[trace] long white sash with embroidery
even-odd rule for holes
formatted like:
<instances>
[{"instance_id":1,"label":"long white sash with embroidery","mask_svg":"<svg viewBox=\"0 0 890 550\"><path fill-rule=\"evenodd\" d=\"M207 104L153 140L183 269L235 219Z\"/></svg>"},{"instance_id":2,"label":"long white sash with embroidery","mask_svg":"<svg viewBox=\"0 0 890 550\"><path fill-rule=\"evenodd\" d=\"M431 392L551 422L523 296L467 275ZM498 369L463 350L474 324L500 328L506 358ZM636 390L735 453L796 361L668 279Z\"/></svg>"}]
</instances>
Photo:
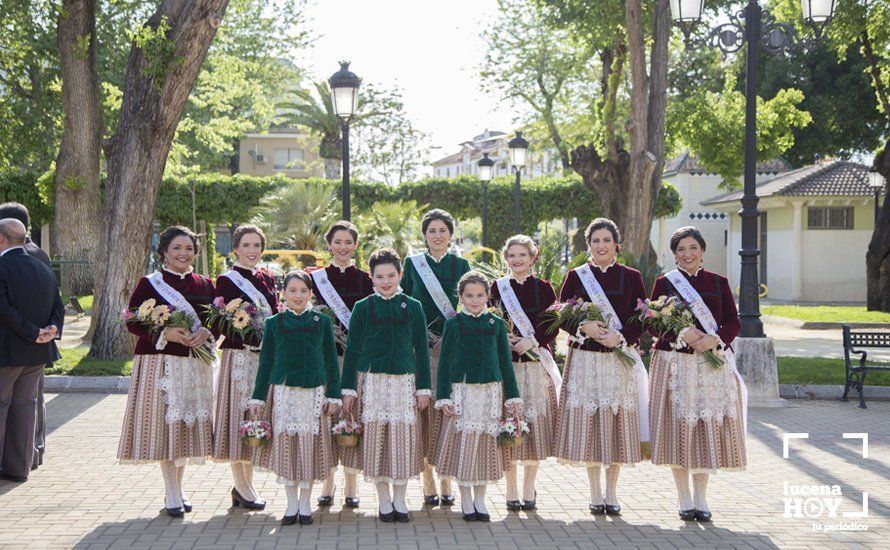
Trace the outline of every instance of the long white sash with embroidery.
<instances>
[{"instance_id":1,"label":"long white sash with embroidery","mask_svg":"<svg viewBox=\"0 0 890 550\"><path fill-rule=\"evenodd\" d=\"M235 284L251 301L255 305L260 308L264 317L268 317L273 313L270 304L264 295L250 282L238 272L233 269L222 274Z\"/></svg>"},{"instance_id":2,"label":"long white sash with embroidery","mask_svg":"<svg viewBox=\"0 0 890 550\"><path fill-rule=\"evenodd\" d=\"M409 257L416 270L420 276L428 292L445 319L449 319L455 316L456 312L449 299L436 276L433 272L427 261L425 253L420 253Z\"/></svg>"},{"instance_id":3,"label":"long white sash with embroidery","mask_svg":"<svg viewBox=\"0 0 890 550\"><path fill-rule=\"evenodd\" d=\"M707 333L716 337L719 326L700 295L676 268L665 275L686 302L690 303L690 308ZM732 371L738 381L742 395L742 402L743 425L747 433L747 420L748 394L746 385L737 368L734 352L728 346L724 351L727 365Z\"/></svg>"},{"instance_id":4,"label":"long white sash with embroidery","mask_svg":"<svg viewBox=\"0 0 890 550\"><path fill-rule=\"evenodd\" d=\"M597 280L589 264L585 264L574 269L593 304L597 306L608 318L610 328L618 332L622 329L623 325L603 289ZM648 375L639 353L636 347L625 346L625 351L635 359L634 370L638 393L638 405L641 437L641 441L649 442L649 413L648 409L649 391Z\"/></svg>"},{"instance_id":5,"label":"long white sash with embroidery","mask_svg":"<svg viewBox=\"0 0 890 550\"><path fill-rule=\"evenodd\" d=\"M319 291L326 303L333 311L344 328L348 329L351 317L351 311L331 283L327 274L326 269L318 269L310 273Z\"/></svg>"},{"instance_id":6,"label":"long white sash with embroidery","mask_svg":"<svg viewBox=\"0 0 890 550\"><path fill-rule=\"evenodd\" d=\"M497 280L501 301L506 311L524 338L535 338L535 327L523 309L519 300L510 284L510 277L507 276ZM545 347L539 345L536 350L540 358L541 364L553 382L556 389L557 403L561 395L562 378L552 355Z\"/></svg>"},{"instance_id":7,"label":"long white sash with embroidery","mask_svg":"<svg viewBox=\"0 0 890 550\"><path fill-rule=\"evenodd\" d=\"M167 405L165 420L169 425L182 420L190 427L198 420L209 422L213 405L213 374L218 362L211 367L198 360L193 360L174 365L172 360L164 361L164 375L161 380L161 387L165 394L164 400ZM164 281L161 272L155 272L147 278L157 292L174 308L191 316L193 322L191 330L196 331L201 327L200 318L194 308L184 296ZM209 347L216 355L215 343L211 337Z\"/></svg>"}]
</instances>

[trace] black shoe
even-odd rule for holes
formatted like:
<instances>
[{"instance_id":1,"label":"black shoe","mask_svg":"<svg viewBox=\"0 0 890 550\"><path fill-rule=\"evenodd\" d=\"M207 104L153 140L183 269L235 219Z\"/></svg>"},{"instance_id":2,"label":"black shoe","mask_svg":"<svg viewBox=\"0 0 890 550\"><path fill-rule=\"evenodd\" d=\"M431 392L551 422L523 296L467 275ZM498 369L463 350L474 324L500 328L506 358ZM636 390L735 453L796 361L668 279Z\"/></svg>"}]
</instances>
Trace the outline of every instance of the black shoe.
<instances>
[{"instance_id":1,"label":"black shoe","mask_svg":"<svg viewBox=\"0 0 890 550\"><path fill-rule=\"evenodd\" d=\"M508 511L520 511L522 508L522 502L518 500L507 500L506 503L506 507Z\"/></svg>"},{"instance_id":2,"label":"black shoe","mask_svg":"<svg viewBox=\"0 0 890 550\"><path fill-rule=\"evenodd\" d=\"M700 522L711 522L712 516L711 512L707 511L703 511L695 510L694 513L695 519Z\"/></svg>"},{"instance_id":3,"label":"black shoe","mask_svg":"<svg viewBox=\"0 0 890 550\"><path fill-rule=\"evenodd\" d=\"M295 524L297 521L298 515L292 515L290 516L286 515L282 517L281 524L285 526L286 526Z\"/></svg>"},{"instance_id":4,"label":"black shoe","mask_svg":"<svg viewBox=\"0 0 890 550\"><path fill-rule=\"evenodd\" d=\"M313 523L313 519L311 515L304 515L298 514L298 520L300 525L308 525Z\"/></svg>"},{"instance_id":5,"label":"black shoe","mask_svg":"<svg viewBox=\"0 0 890 550\"><path fill-rule=\"evenodd\" d=\"M480 522L490 522L490 514L478 512L478 509L475 514L476 516L476 520Z\"/></svg>"},{"instance_id":6,"label":"black shoe","mask_svg":"<svg viewBox=\"0 0 890 550\"><path fill-rule=\"evenodd\" d=\"M321 496L317 498L317 503L319 507L329 507L333 505L333 495L328 496Z\"/></svg>"},{"instance_id":7,"label":"black shoe","mask_svg":"<svg viewBox=\"0 0 890 550\"><path fill-rule=\"evenodd\" d=\"M463 519L468 522L473 522L477 521L478 518L476 512L471 512L473 513L464 513L463 515Z\"/></svg>"},{"instance_id":8,"label":"black shoe","mask_svg":"<svg viewBox=\"0 0 890 550\"><path fill-rule=\"evenodd\" d=\"M525 511L531 511L536 509L536 500L537 494L535 490L535 498L531 500L524 500L521 507Z\"/></svg>"},{"instance_id":9,"label":"black shoe","mask_svg":"<svg viewBox=\"0 0 890 550\"><path fill-rule=\"evenodd\" d=\"M614 516L621 516L621 506L617 504L613 505L605 504L605 511L607 515Z\"/></svg>"},{"instance_id":10,"label":"black shoe","mask_svg":"<svg viewBox=\"0 0 890 550\"><path fill-rule=\"evenodd\" d=\"M393 515L394 522L407 523L410 521L410 514L407 512L403 513L394 510Z\"/></svg>"},{"instance_id":11,"label":"black shoe","mask_svg":"<svg viewBox=\"0 0 890 550\"><path fill-rule=\"evenodd\" d=\"M605 510L605 505L597 505L589 503L589 509L592 515L605 515L606 511Z\"/></svg>"},{"instance_id":12,"label":"black shoe","mask_svg":"<svg viewBox=\"0 0 890 550\"><path fill-rule=\"evenodd\" d=\"M245 499L234 487L231 492L232 502L233 507L243 506L245 508L249 510L265 510L266 502L260 499L256 501L252 501ZM186 509L187 513L191 509Z\"/></svg>"},{"instance_id":13,"label":"black shoe","mask_svg":"<svg viewBox=\"0 0 890 550\"><path fill-rule=\"evenodd\" d=\"M694 521L696 518L696 509L690 509L688 510L679 510L679 516L681 520L688 521Z\"/></svg>"},{"instance_id":14,"label":"black shoe","mask_svg":"<svg viewBox=\"0 0 890 550\"><path fill-rule=\"evenodd\" d=\"M344 508L350 508L355 509L359 508L360 500L359 498L345 497L344 504Z\"/></svg>"},{"instance_id":15,"label":"black shoe","mask_svg":"<svg viewBox=\"0 0 890 550\"><path fill-rule=\"evenodd\" d=\"M384 522L388 523L392 523L394 520L394 510L393 512L387 513L385 514L381 512L378 512L378 519Z\"/></svg>"},{"instance_id":16,"label":"black shoe","mask_svg":"<svg viewBox=\"0 0 890 550\"><path fill-rule=\"evenodd\" d=\"M0 479L13 482L20 483L26 482L28 480L28 476L15 476L10 474L4 473L0 473Z\"/></svg>"},{"instance_id":17,"label":"black shoe","mask_svg":"<svg viewBox=\"0 0 890 550\"><path fill-rule=\"evenodd\" d=\"M186 499L182 498L183 504L183 506L182 506L185 513L191 513L193 509L191 502Z\"/></svg>"},{"instance_id":18,"label":"black shoe","mask_svg":"<svg viewBox=\"0 0 890 550\"><path fill-rule=\"evenodd\" d=\"M174 508L165 508L167 515L172 518L183 518L185 511L183 507L176 507Z\"/></svg>"},{"instance_id":19,"label":"black shoe","mask_svg":"<svg viewBox=\"0 0 890 550\"><path fill-rule=\"evenodd\" d=\"M432 495L428 495L424 496L424 501L425 505L432 506L438 506L440 503L439 496L436 494Z\"/></svg>"},{"instance_id":20,"label":"black shoe","mask_svg":"<svg viewBox=\"0 0 890 550\"><path fill-rule=\"evenodd\" d=\"M443 506L451 506L455 504L455 496L453 495L443 495L440 500L440 505Z\"/></svg>"}]
</instances>

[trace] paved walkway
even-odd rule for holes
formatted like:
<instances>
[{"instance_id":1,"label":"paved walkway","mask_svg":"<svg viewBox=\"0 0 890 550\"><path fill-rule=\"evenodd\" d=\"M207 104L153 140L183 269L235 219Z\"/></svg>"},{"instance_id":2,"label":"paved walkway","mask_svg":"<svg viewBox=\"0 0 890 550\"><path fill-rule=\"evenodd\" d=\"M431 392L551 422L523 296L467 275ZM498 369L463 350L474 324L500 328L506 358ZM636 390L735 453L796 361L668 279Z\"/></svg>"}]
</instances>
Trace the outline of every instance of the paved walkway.
<instances>
[{"instance_id":1,"label":"paved walkway","mask_svg":"<svg viewBox=\"0 0 890 550\"><path fill-rule=\"evenodd\" d=\"M126 397L122 395L64 394L48 396L49 439L45 464L24 485L0 481L0 548L359 548L592 548L596 547L645 548L839 548L886 547L890 526L890 402L871 402L865 411L850 403L795 401L788 408L751 410L749 421L749 469L736 473L721 473L712 479L709 494L715 521L710 526L682 522L676 516L674 483L667 469L646 464L625 470L618 491L625 513L619 518L593 517L587 513L587 479L583 470L546 462L539 476L539 510L535 513L507 513L504 509L504 484L489 489L488 504L494 520L489 524L465 524L456 510L423 509L419 483L410 484L408 497L415 521L405 525L381 524L376 518L376 498L371 484L360 484L361 509L354 512L340 509L341 494L331 512L315 511L316 524L282 528L279 523L286 501L282 488L268 474L257 474L258 491L270 502L267 511L250 513L229 507L230 473L224 464L187 467L184 485L196 509L182 521L162 516L163 494L160 473L155 465L119 466L114 458ZM868 491L868 518L783 518L783 492L786 485L838 485L843 497L839 512L862 510L862 491ZM868 526L868 531L823 533L812 525L855 523ZM790 459L782 459L782 432L811 432L810 439L791 441ZM869 432L869 457L862 460L860 440L842 438L842 432Z\"/></svg>"}]
</instances>

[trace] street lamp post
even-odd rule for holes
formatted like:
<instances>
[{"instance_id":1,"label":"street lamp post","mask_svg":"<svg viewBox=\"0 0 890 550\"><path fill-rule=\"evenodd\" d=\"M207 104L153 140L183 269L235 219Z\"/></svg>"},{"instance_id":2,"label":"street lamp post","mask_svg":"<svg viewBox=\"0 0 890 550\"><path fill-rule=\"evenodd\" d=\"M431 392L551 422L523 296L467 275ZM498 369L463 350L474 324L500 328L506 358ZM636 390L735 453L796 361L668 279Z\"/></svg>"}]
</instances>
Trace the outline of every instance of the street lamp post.
<instances>
[{"instance_id":1,"label":"street lamp post","mask_svg":"<svg viewBox=\"0 0 890 550\"><path fill-rule=\"evenodd\" d=\"M522 133L517 131L515 137L508 142L511 158L511 163L515 173L515 177L513 197L514 221L514 232L517 234L521 233L521 190L520 186L521 182L521 169L526 163L526 159L529 142L522 137Z\"/></svg>"},{"instance_id":2,"label":"street lamp post","mask_svg":"<svg viewBox=\"0 0 890 550\"><path fill-rule=\"evenodd\" d=\"M875 205L874 206L874 219L876 227L880 214L881 207L880 204L880 195L886 183L884 178L881 173L874 168L872 168L869 173L869 184L874 192Z\"/></svg>"},{"instance_id":3,"label":"street lamp post","mask_svg":"<svg viewBox=\"0 0 890 550\"><path fill-rule=\"evenodd\" d=\"M744 192L741 200L742 236L739 311L742 337L761 338L765 336L760 318L758 268L758 198L756 194L756 122L757 58L761 47L769 53L781 53L795 44L804 42L790 24L776 22L768 11L763 10L756 0L749 0L744 10L731 17L730 22L721 24L710 31L700 43L717 47L726 53L735 52L746 46L746 61L744 167ZM690 35L701 18L704 0L670 0L673 21L680 27L684 35L687 47L696 44ZM813 29L816 40L820 37L824 27L834 14L835 0L801 0L803 14L807 25Z\"/></svg>"},{"instance_id":4,"label":"street lamp post","mask_svg":"<svg viewBox=\"0 0 890 550\"><path fill-rule=\"evenodd\" d=\"M342 141L342 191L343 219L350 220L351 213L350 208L350 198L349 149L349 121L356 112L358 99L358 91L362 80L349 70L349 61L340 62L340 70L333 74L328 81L332 94L332 100L334 112L341 119Z\"/></svg>"},{"instance_id":5,"label":"street lamp post","mask_svg":"<svg viewBox=\"0 0 890 550\"><path fill-rule=\"evenodd\" d=\"M495 163L489 156L489 153L484 153L482 158L477 163L479 173L479 177L483 184L482 226L482 232L481 243L482 247L487 247L487 235L488 185L492 178L493 167Z\"/></svg>"}]
</instances>

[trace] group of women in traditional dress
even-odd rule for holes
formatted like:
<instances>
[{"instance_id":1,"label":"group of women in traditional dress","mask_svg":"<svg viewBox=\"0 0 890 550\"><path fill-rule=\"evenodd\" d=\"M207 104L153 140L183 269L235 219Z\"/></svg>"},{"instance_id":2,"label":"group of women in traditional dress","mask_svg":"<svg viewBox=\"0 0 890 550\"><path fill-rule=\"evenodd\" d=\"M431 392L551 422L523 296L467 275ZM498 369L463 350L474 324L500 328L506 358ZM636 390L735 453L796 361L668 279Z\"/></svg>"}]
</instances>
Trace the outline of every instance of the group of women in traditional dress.
<instances>
[{"instance_id":1,"label":"group of women in traditional dress","mask_svg":"<svg viewBox=\"0 0 890 550\"><path fill-rule=\"evenodd\" d=\"M617 487L621 469L651 457L652 463L671 467L677 488L679 516L684 520L711 521L705 492L711 472L745 468L746 390L736 368L731 345L740 328L736 308L727 279L702 267L706 243L695 227L680 228L669 241L678 268L656 279L651 297L678 296L694 314L694 326L657 335L648 373L637 348L645 329L636 310L648 296L640 272L618 262L621 240L618 227L610 220L597 218L585 230L590 261L568 272L558 298L549 282L533 275L539 246L525 234L509 237L501 251L508 273L492 282L450 250L455 220L438 208L424 214L421 225L428 250L403 259L392 249L375 250L368 259L369 273L357 268L353 259L359 240L358 228L348 221L337 221L326 234L332 265L311 272L293 271L285 275L280 304L273 276L257 266L267 243L261 229L243 224L233 234L235 265L214 282L192 271L198 240L188 229L176 226L161 232L158 250L163 269L140 280L129 302L134 310L150 299L188 314L193 326L153 331L139 324L126 324L138 340L118 457L123 462L159 462L164 480L166 513L179 518L193 509L183 489L184 465L211 459L230 462L233 475L232 505L258 511L266 506L252 485L254 466L273 472L284 486L288 501L282 524L312 524L310 496L315 482L323 483L319 507L334 504L334 474L341 463L345 472L344 507L358 508L357 474L376 486L381 522L410 522L406 498L407 482L422 476L425 505L454 505L456 484L465 521L491 521L485 500L486 487L506 477L506 510L536 510L536 481L539 463L554 456L559 462L587 468L591 514L620 515ZM265 320L261 337L227 333L208 316L208 304L250 302ZM559 328L569 333L569 350L562 373L554 359L554 304L587 302L603 313L602 320L563 323ZM338 447L330 431L335 415L362 425L359 445ZM250 446L241 440L243 422L266 419L272 429L270 445ZM531 430L514 448L497 444L504 419L525 421ZM203 347L215 354L221 338L222 360L213 366L195 357L194 349ZM701 358L707 351L721 356L726 366L716 369ZM326 315L313 306L313 301L330 309ZM519 466L523 466L522 490L518 485Z\"/></svg>"}]
</instances>

